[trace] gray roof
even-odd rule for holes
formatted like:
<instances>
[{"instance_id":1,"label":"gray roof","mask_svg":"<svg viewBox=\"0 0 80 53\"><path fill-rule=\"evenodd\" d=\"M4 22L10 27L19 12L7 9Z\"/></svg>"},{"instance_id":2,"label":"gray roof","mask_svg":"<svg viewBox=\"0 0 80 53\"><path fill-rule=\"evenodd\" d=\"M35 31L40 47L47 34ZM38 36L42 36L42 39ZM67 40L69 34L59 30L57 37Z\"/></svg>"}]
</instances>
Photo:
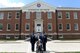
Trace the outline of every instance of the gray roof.
<instances>
[{"instance_id":1,"label":"gray roof","mask_svg":"<svg viewBox=\"0 0 80 53\"><path fill-rule=\"evenodd\" d=\"M80 10L80 8L72 7L57 7L58 11L60 9L64 9L73 10L71 9L76 10Z\"/></svg>"},{"instance_id":2,"label":"gray roof","mask_svg":"<svg viewBox=\"0 0 80 53\"><path fill-rule=\"evenodd\" d=\"M8 7L4 8L0 8L0 11L12 10L21 10L21 7Z\"/></svg>"}]
</instances>

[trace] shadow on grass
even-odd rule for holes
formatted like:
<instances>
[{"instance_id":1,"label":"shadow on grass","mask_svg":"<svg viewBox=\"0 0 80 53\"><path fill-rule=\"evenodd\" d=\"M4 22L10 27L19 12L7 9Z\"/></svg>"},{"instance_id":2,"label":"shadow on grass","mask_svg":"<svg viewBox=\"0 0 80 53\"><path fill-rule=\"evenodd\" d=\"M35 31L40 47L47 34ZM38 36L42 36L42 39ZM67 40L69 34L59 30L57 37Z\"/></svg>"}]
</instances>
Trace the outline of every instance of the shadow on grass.
<instances>
[{"instance_id":1,"label":"shadow on grass","mask_svg":"<svg viewBox=\"0 0 80 53\"><path fill-rule=\"evenodd\" d=\"M42 53L55 53L55 51L45 51Z\"/></svg>"}]
</instances>

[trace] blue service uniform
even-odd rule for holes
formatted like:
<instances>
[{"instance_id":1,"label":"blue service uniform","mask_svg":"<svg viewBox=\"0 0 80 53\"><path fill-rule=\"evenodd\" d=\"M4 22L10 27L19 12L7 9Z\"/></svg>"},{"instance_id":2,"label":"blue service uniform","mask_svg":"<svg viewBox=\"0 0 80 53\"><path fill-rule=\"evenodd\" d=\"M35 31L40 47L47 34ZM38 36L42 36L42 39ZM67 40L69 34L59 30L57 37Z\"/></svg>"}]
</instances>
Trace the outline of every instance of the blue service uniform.
<instances>
[{"instance_id":1,"label":"blue service uniform","mask_svg":"<svg viewBox=\"0 0 80 53\"><path fill-rule=\"evenodd\" d=\"M35 36L33 35L31 35L30 40L31 46L31 50L34 51L35 43Z\"/></svg>"},{"instance_id":2,"label":"blue service uniform","mask_svg":"<svg viewBox=\"0 0 80 53\"><path fill-rule=\"evenodd\" d=\"M43 48L45 52L46 50L46 49L47 37L45 34L43 37Z\"/></svg>"}]
</instances>

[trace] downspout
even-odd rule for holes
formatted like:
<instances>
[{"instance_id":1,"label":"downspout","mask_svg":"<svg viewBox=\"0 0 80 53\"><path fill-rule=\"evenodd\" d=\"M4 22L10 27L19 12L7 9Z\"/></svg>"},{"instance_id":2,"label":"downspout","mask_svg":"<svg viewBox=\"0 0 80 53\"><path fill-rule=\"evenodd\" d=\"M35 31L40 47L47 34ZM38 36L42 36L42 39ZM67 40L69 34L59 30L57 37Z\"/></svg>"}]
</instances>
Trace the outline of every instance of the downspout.
<instances>
[{"instance_id":1,"label":"downspout","mask_svg":"<svg viewBox=\"0 0 80 53\"><path fill-rule=\"evenodd\" d=\"M21 28L22 22L22 10L20 10L20 26L19 30L20 34L19 38L21 41L21 30L22 26Z\"/></svg>"},{"instance_id":2,"label":"downspout","mask_svg":"<svg viewBox=\"0 0 80 53\"><path fill-rule=\"evenodd\" d=\"M58 36L58 18L57 13L58 13L56 9L56 28L57 38L56 36L57 40L59 39Z\"/></svg>"}]
</instances>

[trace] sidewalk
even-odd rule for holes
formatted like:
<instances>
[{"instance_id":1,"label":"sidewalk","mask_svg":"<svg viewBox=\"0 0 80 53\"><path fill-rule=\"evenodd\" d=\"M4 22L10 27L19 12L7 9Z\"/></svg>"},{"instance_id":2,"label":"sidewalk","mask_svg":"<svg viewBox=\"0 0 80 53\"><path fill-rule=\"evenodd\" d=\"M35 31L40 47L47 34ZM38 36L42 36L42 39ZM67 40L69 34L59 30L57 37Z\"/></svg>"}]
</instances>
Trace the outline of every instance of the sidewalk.
<instances>
[{"instance_id":1,"label":"sidewalk","mask_svg":"<svg viewBox=\"0 0 80 53\"><path fill-rule=\"evenodd\" d=\"M80 40L75 40L73 41L73 40L70 40L70 41L69 40L63 41L62 40L53 40L53 41L48 41L48 43L47 43L47 52L44 52L44 53L57 53L57 52L79 52L80 51ZM9 41L6 41L6 42L3 41L3 42L0 41L0 52L20 52L20 53L36 53L31 51L31 45L29 41L19 40L18 41L10 41L10 42ZM35 49L35 50L37 50ZM4 42L4 43L3 43Z\"/></svg>"},{"instance_id":2,"label":"sidewalk","mask_svg":"<svg viewBox=\"0 0 80 53\"><path fill-rule=\"evenodd\" d=\"M17 41L5 41L7 42L3 41L0 41L0 52L8 52L9 53L14 52L27 53L35 53L37 52L32 52L31 49L31 45L29 41L19 40ZM53 51L48 47L47 46L47 51L43 53L54 53L54 51ZM36 50L36 49L35 48L35 50Z\"/></svg>"},{"instance_id":3,"label":"sidewalk","mask_svg":"<svg viewBox=\"0 0 80 53\"><path fill-rule=\"evenodd\" d=\"M58 43L80 43L80 40L54 40L51 42Z\"/></svg>"},{"instance_id":4,"label":"sidewalk","mask_svg":"<svg viewBox=\"0 0 80 53\"><path fill-rule=\"evenodd\" d=\"M59 40L55 40L47 43L47 47L49 47L52 51L59 52L80 52L80 40L69 40L63 41Z\"/></svg>"}]
</instances>

